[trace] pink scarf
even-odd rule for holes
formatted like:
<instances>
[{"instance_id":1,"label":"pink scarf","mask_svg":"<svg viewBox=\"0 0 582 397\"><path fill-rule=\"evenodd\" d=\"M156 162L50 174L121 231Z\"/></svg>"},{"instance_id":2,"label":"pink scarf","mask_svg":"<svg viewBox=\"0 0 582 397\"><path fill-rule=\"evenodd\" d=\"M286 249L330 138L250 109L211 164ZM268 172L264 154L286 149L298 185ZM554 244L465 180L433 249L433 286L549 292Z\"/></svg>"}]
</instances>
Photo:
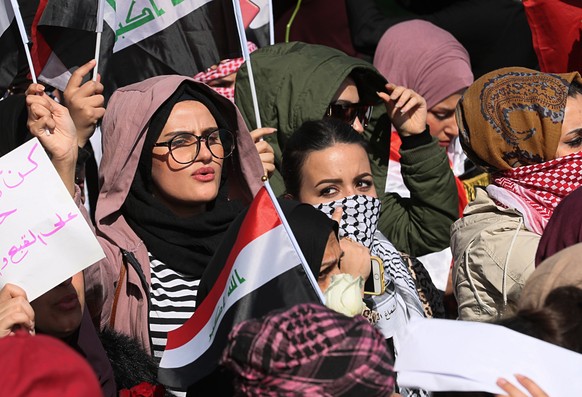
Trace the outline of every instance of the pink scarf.
<instances>
[{"instance_id":1,"label":"pink scarf","mask_svg":"<svg viewBox=\"0 0 582 397\"><path fill-rule=\"evenodd\" d=\"M378 44L373 63L380 73L390 82L410 88L425 98L429 109L453 94L470 86L473 81L473 76L467 51L450 33L428 22L419 20L412 20L395 24L385 32Z\"/></svg>"},{"instance_id":2,"label":"pink scarf","mask_svg":"<svg viewBox=\"0 0 582 397\"><path fill-rule=\"evenodd\" d=\"M486 188L490 197L505 207L517 209L524 216L524 223L527 229L541 235L555 208L561 200L582 184L582 152L578 152L566 156L541 163L524 166L496 173L491 184Z\"/></svg>"}]
</instances>

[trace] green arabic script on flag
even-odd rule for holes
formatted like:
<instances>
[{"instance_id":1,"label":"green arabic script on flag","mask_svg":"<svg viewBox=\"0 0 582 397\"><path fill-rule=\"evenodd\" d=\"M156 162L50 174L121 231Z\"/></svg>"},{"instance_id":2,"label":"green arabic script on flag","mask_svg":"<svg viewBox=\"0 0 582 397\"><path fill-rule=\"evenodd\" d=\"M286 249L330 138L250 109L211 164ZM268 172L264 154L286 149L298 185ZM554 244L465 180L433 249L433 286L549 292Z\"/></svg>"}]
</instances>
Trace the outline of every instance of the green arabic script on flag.
<instances>
[{"instance_id":1,"label":"green arabic script on flag","mask_svg":"<svg viewBox=\"0 0 582 397\"><path fill-rule=\"evenodd\" d=\"M104 16L105 21L115 33L115 44L113 48L113 52L117 52L149 37L165 29L183 17L189 14L195 10L210 2L210 0L107 0L105 7Z\"/></svg>"}]
</instances>

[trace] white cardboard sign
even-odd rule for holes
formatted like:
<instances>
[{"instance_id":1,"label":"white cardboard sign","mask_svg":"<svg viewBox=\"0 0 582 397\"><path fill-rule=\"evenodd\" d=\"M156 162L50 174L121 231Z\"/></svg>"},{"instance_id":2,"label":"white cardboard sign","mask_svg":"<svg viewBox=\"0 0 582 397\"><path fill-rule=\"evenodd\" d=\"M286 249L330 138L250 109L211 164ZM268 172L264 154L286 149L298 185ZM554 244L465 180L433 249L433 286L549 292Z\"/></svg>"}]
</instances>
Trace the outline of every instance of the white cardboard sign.
<instances>
[{"instance_id":1,"label":"white cardboard sign","mask_svg":"<svg viewBox=\"0 0 582 397\"><path fill-rule=\"evenodd\" d=\"M32 301L68 278L104 257L103 251L89 226L77 207L53 166L39 141L35 138L0 158L0 289L7 283L18 285L26 291L28 299Z\"/></svg>"}]
</instances>

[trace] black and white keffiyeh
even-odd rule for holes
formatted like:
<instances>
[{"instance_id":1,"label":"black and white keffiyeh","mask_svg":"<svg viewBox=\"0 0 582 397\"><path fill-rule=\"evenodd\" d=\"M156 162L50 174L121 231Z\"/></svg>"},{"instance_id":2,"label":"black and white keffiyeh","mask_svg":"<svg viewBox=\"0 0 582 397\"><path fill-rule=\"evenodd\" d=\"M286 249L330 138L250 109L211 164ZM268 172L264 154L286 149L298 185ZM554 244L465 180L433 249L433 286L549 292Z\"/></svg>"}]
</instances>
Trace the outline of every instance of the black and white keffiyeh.
<instances>
[{"instance_id":1,"label":"black and white keffiyeh","mask_svg":"<svg viewBox=\"0 0 582 397\"><path fill-rule=\"evenodd\" d=\"M406 264L400 254L392 244L377 228L381 205L380 200L371 196L359 195L353 195L331 202L319 204L314 207L331 217L336 207L343 207L343 213L339 229L339 237L348 237L369 248L372 255L383 259L385 272L386 293L380 296L375 296L371 298L374 304L374 308L381 315L377 327L383 332L386 337L393 337L400 326L404 326L411 317L424 317L423 307L417 292L414 280L411 275ZM399 319L395 316L398 311L397 305L399 300L403 306L402 310L404 318Z\"/></svg>"},{"instance_id":2,"label":"black and white keffiyeh","mask_svg":"<svg viewBox=\"0 0 582 397\"><path fill-rule=\"evenodd\" d=\"M339 237L348 237L369 248L372 255L383 259L386 290L384 294L371 297L373 309L379 313L379 319L375 326L387 338L393 338L396 355L398 354L399 340L404 335L407 323L414 317L426 317L414 282L407 265L398 251L393 245L377 228L381 205L380 200L371 196L359 195L353 195L334 201L315 205L315 207L331 217L336 207L343 207L343 213L339 228ZM397 391L404 397L424 397L429 395L425 390L401 388Z\"/></svg>"}]
</instances>

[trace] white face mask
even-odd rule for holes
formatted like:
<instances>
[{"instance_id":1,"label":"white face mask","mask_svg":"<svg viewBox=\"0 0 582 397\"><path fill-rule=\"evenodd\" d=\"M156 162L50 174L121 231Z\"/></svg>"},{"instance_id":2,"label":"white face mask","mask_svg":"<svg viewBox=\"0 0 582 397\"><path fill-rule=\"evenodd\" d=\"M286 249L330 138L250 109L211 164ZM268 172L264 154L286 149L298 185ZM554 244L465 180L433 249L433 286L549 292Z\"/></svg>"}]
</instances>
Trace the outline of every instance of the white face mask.
<instances>
[{"instance_id":1,"label":"white face mask","mask_svg":"<svg viewBox=\"0 0 582 397\"><path fill-rule=\"evenodd\" d=\"M353 195L334 201L315 205L314 207L326 214L331 218L335 208L342 207L344 211L339 227L339 233L340 237L348 237L369 248L371 248L377 228L381 205L380 199L371 196L361 195Z\"/></svg>"}]
</instances>

